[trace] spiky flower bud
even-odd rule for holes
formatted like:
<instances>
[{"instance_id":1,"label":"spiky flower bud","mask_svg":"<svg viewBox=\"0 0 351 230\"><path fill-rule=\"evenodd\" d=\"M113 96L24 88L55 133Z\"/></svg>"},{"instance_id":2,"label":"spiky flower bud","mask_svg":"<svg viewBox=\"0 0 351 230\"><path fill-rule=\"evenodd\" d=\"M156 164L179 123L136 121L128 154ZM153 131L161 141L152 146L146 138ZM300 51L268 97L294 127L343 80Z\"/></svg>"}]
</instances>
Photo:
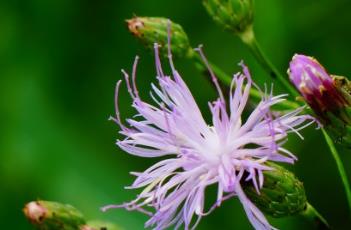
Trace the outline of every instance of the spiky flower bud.
<instances>
[{"instance_id":1,"label":"spiky flower bud","mask_svg":"<svg viewBox=\"0 0 351 230\"><path fill-rule=\"evenodd\" d=\"M286 216L293 215L300 213L304 210L307 204L307 200L304 188L303 183L298 180L293 173L278 165L277 164L269 163L269 167L273 168L275 170L267 171L263 171L264 179L265 177L263 186L258 193L253 185L245 183L243 187L246 194L251 201L259 208L265 213L274 217L282 217Z\"/></svg>"},{"instance_id":2,"label":"spiky flower bud","mask_svg":"<svg viewBox=\"0 0 351 230\"><path fill-rule=\"evenodd\" d=\"M34 225L41 230L77 230L81 226L85 225L85 220L82 214L77 209L70 205L47 201L33 201L25 205L23 210L25 215L30 221Z\"/></svg>"},{"instance_id":3,"label":"spiky flower bud","mask_svg":"<svg viewBox=\"0 0 351 230\"><path fill-rule=\"evenodd\" d=\"M166 18L158 17L135 17L126 21L128 26L129 31L139 40L150 50L153 50L155 42L160 45L160 52L162 56L167 56L168 52L168 47L167 43L168 37L168 23L170 23L170 31L172 39L171 49L172 53L176 58L180 58L192 54L192 49L190 45L188 37L181 25L173 22Z\"/></svg>"},{"instance_id":4,"label":"spiky flower bud","mask_svg":"<svg viewBox=\"0 0 351 230\"><path fill-rule=\"evenodd\" d=\"M213 19L217 23L226 30L236 33L236 34L245 32L248 28L248 27L252 26L253 20L253 0L203 0L203 4L209 14Z\"/></svg>"},{"instance_id":5,"label":"spiky flower bud","mask_svg":"<svg viewBox=\"0 0 351 230\"><path fill-rule=\"evenodd\" d=\"M351 140L351 93L351 83L344 77L333 76L329 75L322 65L315 59L311 57L302 55L295 55L290 63L290 68L288 72L291 81L313 110L319 119L321 123L327 127L335 137L337 141L339 141L350 146Z\"/></svg>"}]
</instances>

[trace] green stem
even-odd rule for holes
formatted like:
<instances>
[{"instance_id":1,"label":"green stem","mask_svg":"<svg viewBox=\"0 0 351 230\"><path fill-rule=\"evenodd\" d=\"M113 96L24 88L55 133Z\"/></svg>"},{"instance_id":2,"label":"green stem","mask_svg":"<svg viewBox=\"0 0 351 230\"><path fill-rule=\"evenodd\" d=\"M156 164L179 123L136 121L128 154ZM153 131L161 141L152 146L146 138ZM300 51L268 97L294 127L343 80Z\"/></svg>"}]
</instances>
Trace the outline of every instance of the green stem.
<instances>
[{"instance_id":1,"label":"green stem","mask_svg":"<svg viewBox=\"0 0 351 230\"><path fill-rule=\"evenodd\" d=\"M343 184L347 199L348 205L351 212L351 193L350 186L346 173L345 169L334 144L332 140L326 131L322 127L322 130L323 134L331 152L334 159L336 163L341 179Z\"/></svg>"},{"instance_id":2,"label":"green stem","mask_svg":"<svg viewBox=\"0 0 351 230\"><path fill-rule=\"evenodd\" d=\"M330 229L329 225L325 219L323 217L311 204L307 203L305 210L301 213L300 214L308 220L312 222L313 222L317 229L322 230Z\"/></svg>"},{"instance_id":3,"label":"green stem","mask_svg":"<svg viewBox=\"0 0 351 230\"><path fill-rule=\"evenodd\" d=\"M231 81L232 81L232 77L224 72L224 71L214 64L210 62L209 63L213 71L220 81L225 85L229 87L230 87ZM190 58L193 60L197 68L202 72L207 72L207 69L203 61L199 55L195 52L191 51L188 56ZM286 109L288 110L293 109L300 107L301 106L297 103L292 101L286 100L280 103L279 104L279 108L283 110ZM262 94L258 90L253 87L250 90L250 96L254 99L258 101L262 100Z\"/></svg>"},{"instance_id":4,"label":"green stem","mask_svg":"<svg viewBox=\"0 0 351 230\"><path fill-rule=\"evenodd\" d=\"M256 39L254 33L253 28L251 25L247 30L240 34L239 35L239 36L244 43L250 48L250 50L256 59L268 74L274 79L278 80L283 87L290 93L292 97L296 97L299 96L295 89L292 86L289 82L275 67L269 60L260 47Z\"/></svg>"}]
</instances>

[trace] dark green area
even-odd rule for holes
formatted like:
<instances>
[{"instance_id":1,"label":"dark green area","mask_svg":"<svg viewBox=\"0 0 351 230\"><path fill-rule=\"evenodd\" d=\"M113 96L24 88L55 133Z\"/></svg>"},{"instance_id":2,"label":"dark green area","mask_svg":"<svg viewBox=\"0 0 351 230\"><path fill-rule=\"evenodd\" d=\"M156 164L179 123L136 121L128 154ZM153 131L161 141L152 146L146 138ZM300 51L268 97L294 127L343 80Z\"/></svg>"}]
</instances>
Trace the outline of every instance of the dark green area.
<instances>
[{"instance_id":1,"label":"dark green area","mask_svg":"<svg viewBox=\"0 0 351 230\"><path fill-rule=\"evenodd\" d=\"M307 200L304 188L302 182L298 180L294 174L285 168L273 163L268 163L269 167L275 168L273 171L264 171L264 182L263 186L260 190L260 193L258 193L252 183L249 182L243 183L243 187L246 194L251 201L262 211L266 214L279 218L298 214L302 212L307 205Z\"/></svg>"},{"instance_id":2,"label":"dark green area","mask_svg":"<svg viewBox=\"0 0 351 230\"><path fill-rule=\"evenodd\" d=\"M136 191L124 190L123 186L131 184L133 179L129 171L142 171L153 163L156 159L144 159L127 155L114 145L119 130L114 123L107 120L114 111L113 99L115 83L121 78L120 69L130 70L135 54L141 55L138 76L138 83L142 96L147 97L151 82L155 82L155 72L153 66L153 57L127 32L124 19L134 16L158 16L169 17L184 27L193 46L203 43L207 57L230 74L239 70L237 64L242 58L248 64L255 80L262 86L265 81L270 85L270 80L254 60L246 47L236 38L218 28L206 13L200 1L178 0L119 1L65 0L6 0L0 2L0 85L1 89L0 106L0 180L2 185L0 191L0 213L2 229L33 229L21 213L25 202L37 199L53 200L74 205L90 219L105 219L116 223L126 229L142 229L146 218L142 213L114 210L102 214L98 209L105 204L118 203L131 199L136 195ZM292 1L270 0L257 0L255 11L255 30L262 47L279 69L285 73L293 53L301 53L314 56L334 74L348 76L351 71L350 58L351 42L351 1L345 0L300 0ZM309 200L335 229L346 229L350 222L345 196L335 165L319 131L310 128L303 132L306 140L302 141L292 135L287 145L300 159L292 169L303 183ZM198 229L216 229L220 225L221 229L251 229L240 203L235 199L231 199L209 216L203 219ZM215 92L207 80L200 75L188 60L176 60L177 67L193 92L204 112L208 116L207 101L215 99ZM273 225L282 229L308 229L309 225L300 217L270 219ZM122 86L120 107L125 118L134 115L126 89ZM349 149L340 155L351 178L351 153ZM278 87L275 92L282 92Z\"/></svg>"}]
</instances>

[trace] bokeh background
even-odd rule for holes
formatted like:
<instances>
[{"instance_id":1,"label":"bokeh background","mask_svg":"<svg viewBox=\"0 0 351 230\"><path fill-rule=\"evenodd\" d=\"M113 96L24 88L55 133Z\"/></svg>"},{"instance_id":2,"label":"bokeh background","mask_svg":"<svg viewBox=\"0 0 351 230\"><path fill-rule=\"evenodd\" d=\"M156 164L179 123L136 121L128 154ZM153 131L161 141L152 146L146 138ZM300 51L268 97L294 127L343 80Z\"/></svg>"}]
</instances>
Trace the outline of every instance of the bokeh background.
<instances>
[{"instance_id":1,"label":"bokeh background","mask_svg":"<svg viewBox=\"0 0 351 230\"><path fill-rule=\"evenodd\" d=\"M155 160L143 159L125 154L113 144L118 137L118 127L107 119L114 111L113 99L115 83L121 77L120 68L130 69L135 55L141 55L138 82L143 96L147 97L151 82L155 81L152 56L127 31L124 20L133 16L161 16L168 17L181 24L187 32L193 46L204 43L208 58L231 74L239 70L237 64L242 58L248 64L256 81L261 85L271 81L254 60L247 49L237 38L217 27L208 16L199 1L179 0L175 1L157 0L102 1L84 0L2 0L0 4L0 135L0 209L1 229L33 229L21 213L25 202L37 199L53 200L72 204L78 208L89 218L99 218L115 222L125 229L142 229L146 217L139 213L116 209L103 214L98 210L102 205L122 202L133 198L137 192L124 190L122 186L129 185L133 180L128 171L141 171L151 165ZM303 53L317 57L332 73L348 76L351 71L350 59L351 43L351 0L296 0L292 1L270 0L257 0L256 4L255 31L264 50L281 71L285 72L293 53ZM305 137L303 142L292 135L287 145L300 159L292 169L304 183L309 200L328 220L335 229L349 229L350 223L344 192L333 161L319 131L309 128L303 132ZM233 198L201 222L198 229L251 229L240 203ZM203 109L205 116L209 116L206 102L215 98L216 94L211 86L188 60L177 60L176 64ZM298 216L280 219L270 219L273 225L282 229L311 229L310 225ZM125 118L135 113L130 106L130 100L124 87L121 93L121 109ZM344 151L341 156L345 164L350 179L351 177L351 152ZM278 87L275 92L283 92Z\"/></svg>"}]
</instances>

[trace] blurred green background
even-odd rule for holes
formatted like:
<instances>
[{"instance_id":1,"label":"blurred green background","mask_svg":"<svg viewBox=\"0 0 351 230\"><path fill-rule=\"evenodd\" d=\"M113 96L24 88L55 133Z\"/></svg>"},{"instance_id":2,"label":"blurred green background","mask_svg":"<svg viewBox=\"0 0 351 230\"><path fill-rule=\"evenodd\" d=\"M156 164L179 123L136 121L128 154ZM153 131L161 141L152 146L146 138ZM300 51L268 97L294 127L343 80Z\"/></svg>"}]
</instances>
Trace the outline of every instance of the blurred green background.
<instances>
[{"instance_id":1,"label":"blurred green background","mask_svg":"<svg viewBox=\"0 0 351 230\"><path fill-rule=\"evenodd\" d=\"M105 1L81 0L2 0L0 4L0 120L1 124L0 147L0 205L1 229L33 229L20 211L26 202L37 199L53 200L72 204L83 211L88 218L101 218L115 222L125 229L142 229L146 217L139 213L116 209L103 214L98 209L105 204L118 203L131 199L136 195L136 191L126 191L122 187L133 182L133 177L129 175L129 171L141 171L151 165L155 160L143 159L123 153L114 144L118 134L118 127L107 119L114 111L113 99L115 83L121 77L120 68L130 69L135 55L141 55L138 80L143 96L147 96L150 83L156 80L152 57L127 31L124 19L134 16L161 16L168 17L181 24L187 32L193 46L203 43L208 58L228 72L233 73L239 70L237 63L243 58L251 69L254 79L261 84L270 81L240 41L235 37L219 29L208 16L199 1L180 0L176 1L154 0ZM290 59L295 52L314 56L333 73L347 76L351 71L350 59L351 43L351 0L296 0L292 1L270 0L258 0L256 4L255 31L264 50L281 71L286 71ZM287 145L300 159L292 169L304 183L310 201L328 220L335 229L349 229L351 225L348 213L344 192L333 161L319 132L311 128L304 131L305 138L303 142L292 136ZM197 229L252 229L239 202L232 198L203 220ZM207 116L207 101L215 98L215 91L188 60L177 60L176 64ZM302 218L292 217L281 219L270 219L273 225L282 229L307 229L312 228ZM125 118L134 114L124 86L121 95L121 109ZM351 152L344 151L342 155L348 174L351 179Z\"/></svg>"}]
</instances>

